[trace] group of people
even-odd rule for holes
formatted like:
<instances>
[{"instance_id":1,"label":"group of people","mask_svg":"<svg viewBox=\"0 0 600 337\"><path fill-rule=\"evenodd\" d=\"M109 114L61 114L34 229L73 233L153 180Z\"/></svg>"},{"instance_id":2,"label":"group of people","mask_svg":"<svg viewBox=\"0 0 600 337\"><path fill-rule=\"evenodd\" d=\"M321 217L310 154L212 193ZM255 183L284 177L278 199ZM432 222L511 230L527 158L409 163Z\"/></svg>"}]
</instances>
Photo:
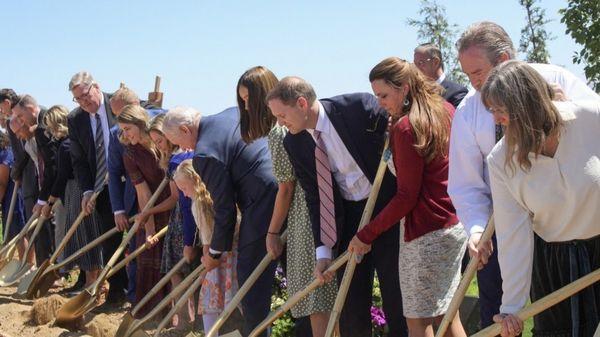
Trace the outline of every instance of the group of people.
<instances>
[{"instance_id":1,"label":"group of people","mask_svg":"<svg viewBox=\"0 0 600 337\"><path fill-rule=\"evenodd\" d=\"M512 41L503 28L493 22L479 22L469 26L456 43L460 65L472 84L470 90L446 78L440 49L429 43L415 48L413 63L391 56L375 65L368 76L374 94L355 93L320 99L309 82L293 75L279 79L268 69L259 65L243 73L236 86L237 106L206 117L193 108L177 107L164 111L140 100L134 92L124 86L111 95L103 92L88 72L75 73L68 86L78 107L70 112L59 104L45 111L30 95L17 96L11 89L0 90L0 107L7 134L0 140L0 192L5 216L14 182L20 183L17 207L9 235L14 236L30 216L41 213L49 217L29 259L42 262L82 210L88 215L69 243L65 256L112 228L129 229L128 217L135 215L141 225L128 249L147 242L151 247L106 283L107 302L122 302L127 290L134 305L181 259L207 267L197 307L207 331L215 322L216 318L267 253L273 260L241 301L245 336L268 315L277 259L285 266L290 295L303 289L316 277L323 285L292 308L292 316L311 325L307 335L323 336L332 310L343 268L335 273L328 269L333 259L347 250L361 255L338 323L341 336L371 336L372 279L378 274L389 336L432 336L447 310L460 280L462 261L466 251L479 261L478 279L482 328L495 322L502 323L502 336L517 336L523 332L523 322L515 315L521 308L600 267L600 97L572 74L559 66L518 62ZM592 336L600 319L600 285L595 285L534 317L535 336ZM115 236L76 261L86 285L92 283L121 241ZM358 228L382 157L388 164L369 224ZM458 314L452 320L446 336L466 336ZM489 242L479 242L491 216L497 232ZM163 179L171 180L152 207L145 207ZM170 279L174 288L190 270L189 265ZM158 293L137 315L143 315L165 295ZM181 312L172 321L177 326L190 318ZM166 238L158 240L152 236L168 225ZM29 243L25 238L18 246L20 254Z\"/></svg>"}]
</instances>

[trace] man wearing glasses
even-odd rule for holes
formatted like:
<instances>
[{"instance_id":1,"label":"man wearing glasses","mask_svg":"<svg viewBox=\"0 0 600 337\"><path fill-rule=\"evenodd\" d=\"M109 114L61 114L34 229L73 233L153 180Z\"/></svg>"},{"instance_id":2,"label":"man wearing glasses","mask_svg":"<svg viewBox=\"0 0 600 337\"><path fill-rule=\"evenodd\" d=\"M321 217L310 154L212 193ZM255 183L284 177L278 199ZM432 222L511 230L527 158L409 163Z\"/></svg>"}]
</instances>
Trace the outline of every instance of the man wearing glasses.
<instances>
[{"instance_id":1,"label":"man wearing glasses","mask_svg":"<svg viewBox=\"0 0 600 337\"><path fill-rule=\"evenodd\" d=\"M444 72L444 67L442 55L440 49L435 45L431 43L426 43L418 46L414 51L413 62L422 73L428 78L438 83L444 88L443 97L456 108L468 92L466 87L450 80L446 76Z\"/></svg>"},{"instance_id":2,"label":"man wearing glasses","mask_svg":"<svg viewBox=\"0 0 600 337\"><path fill-rule=\"evenodd\" d=\"M111 206L106 180L109 145L110 128L116 124L116 120L109 103L110 95L102 92L90 73L83 71L74 75L69 83L69 89L72 93L73 99L79 106L70 113L68 120L69 136L71 143L71 156L75 175L81 189L84 193L80 206L89 214L95 209L102 220L100 231L103 233L115 227L115 223ZM127 276L124 270L120 271L109 279L110 285L110 290L107 297L107 303L122 303L125 299L125 290L127 283ZM103 257L106 263L120 243L119 236L112 236L103 243ZM94 203L90 199L94 191L98 191L99 195Z\"/></svg>"}]
</instances>

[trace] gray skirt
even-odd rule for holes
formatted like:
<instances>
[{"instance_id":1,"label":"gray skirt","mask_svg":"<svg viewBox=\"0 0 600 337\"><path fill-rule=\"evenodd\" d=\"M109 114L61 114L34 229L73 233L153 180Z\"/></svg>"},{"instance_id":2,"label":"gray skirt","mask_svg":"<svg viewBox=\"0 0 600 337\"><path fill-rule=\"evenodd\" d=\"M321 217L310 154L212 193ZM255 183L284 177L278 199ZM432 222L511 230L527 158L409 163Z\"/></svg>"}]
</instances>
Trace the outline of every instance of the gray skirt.
<instances>
[{"instance_id":1,"label":"gray skirt","mask_svg":"<svg viewBox=\"0 0 600 337\"><path fill-rule=\"evenodd\" d=\"M402 296L404 316L408 318L426 318L440 316L446 312L460 281L461 262L466 248L467 238L463 225L459 223L455 226L434 231L408 242L404 242L404 225L402 221L400 233L399 273Z\"/></svg>"}]
</instances>

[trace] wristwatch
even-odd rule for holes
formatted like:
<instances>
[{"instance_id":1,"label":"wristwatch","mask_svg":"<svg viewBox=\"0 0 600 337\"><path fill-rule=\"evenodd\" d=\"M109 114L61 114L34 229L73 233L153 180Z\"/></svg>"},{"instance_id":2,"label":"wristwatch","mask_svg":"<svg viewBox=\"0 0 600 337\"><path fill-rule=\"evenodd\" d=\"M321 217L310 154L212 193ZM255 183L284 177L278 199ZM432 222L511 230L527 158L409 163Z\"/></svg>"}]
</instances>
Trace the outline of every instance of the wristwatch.
<instances>
[{"instance_id":1,"label":"wristwatch","mask_svg":"<svg viewBox=\"0 0 600 337\"><path fill-rule=\"evenodd\" d=\"M222 254L223 253L215 253L209 252L208 255L212 258L217 260L221 258Z\"/></svg>"}]
</instances>

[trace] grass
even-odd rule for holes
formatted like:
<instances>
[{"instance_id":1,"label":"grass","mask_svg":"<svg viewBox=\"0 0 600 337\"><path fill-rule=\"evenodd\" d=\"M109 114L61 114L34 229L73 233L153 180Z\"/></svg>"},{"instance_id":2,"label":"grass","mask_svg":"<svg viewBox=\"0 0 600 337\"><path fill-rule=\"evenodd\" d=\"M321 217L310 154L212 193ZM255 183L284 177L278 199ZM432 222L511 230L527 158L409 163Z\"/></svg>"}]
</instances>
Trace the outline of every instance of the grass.
<instances>
[{"instance_id":1,"label":"grass","mask_svg":"<svg viewBox=\"0 0 600 337\"><path fill-rule=\"evenodd\" d=\"M467 291L467 295L474 296L478 296L479 290L476 277L471 281L471 283ZM529 318L531 319L526 320L522 335L524 337L532 337L533 319Z\"/></svg>"}]
</instances>

